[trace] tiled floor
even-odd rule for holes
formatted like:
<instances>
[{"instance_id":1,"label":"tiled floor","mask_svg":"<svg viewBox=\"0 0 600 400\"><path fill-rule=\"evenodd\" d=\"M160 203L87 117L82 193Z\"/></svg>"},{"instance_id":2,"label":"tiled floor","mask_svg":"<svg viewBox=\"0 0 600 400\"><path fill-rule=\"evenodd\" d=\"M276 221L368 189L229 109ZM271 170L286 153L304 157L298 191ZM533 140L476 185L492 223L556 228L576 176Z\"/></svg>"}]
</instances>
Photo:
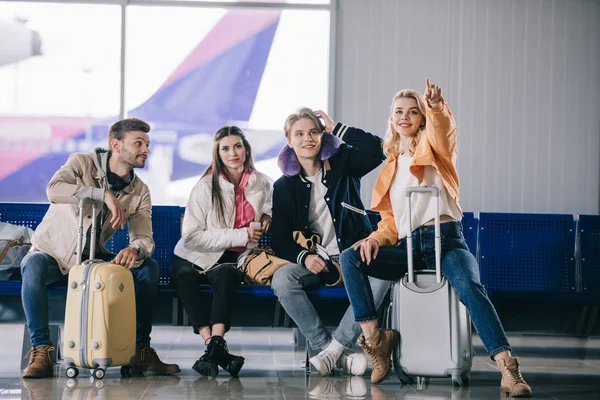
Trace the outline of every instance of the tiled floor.
<instances>
[{"instance_id":1,"label":"tiled floor","mask_svg":"<svg viewBox=\"0 0 600 400\"><path fill-rule=\"evenodd\" d=\"M287 400L316 398L329 399L490 399L499 397L499 375L494 363L486 356L478 338L473 338L476 351L470 386L454 389L449 379L432 379L427 383L402 386L393 374L380 385L371 387L368 377L350 377L340 373L324 378L314 374L306 376L303 369L304 352L295 349L292 329L234 329L227 336L230 352L246 357L246 364L238 379L230 379L223 370L216 379L201 378L190 367L204 349L198 336L193 335L190 328L159 326L153 330L153 345L161 358L181 365L182 373L172 377L145 377L121 379L118 368L109 369L103 381L91 380L87 371L82 371L78 378L66 379L63 367L55 366L55 379L21 380L19 370L23 325L0 325L0 399L19 398L50 398L143 399L161 398L238 399L282 399ZM559 337L510 336L516 355L521 356L523 374L534 390L534 398L585 400L600 399L600 339L583 339Z\"/></svg>"}]
</instances>

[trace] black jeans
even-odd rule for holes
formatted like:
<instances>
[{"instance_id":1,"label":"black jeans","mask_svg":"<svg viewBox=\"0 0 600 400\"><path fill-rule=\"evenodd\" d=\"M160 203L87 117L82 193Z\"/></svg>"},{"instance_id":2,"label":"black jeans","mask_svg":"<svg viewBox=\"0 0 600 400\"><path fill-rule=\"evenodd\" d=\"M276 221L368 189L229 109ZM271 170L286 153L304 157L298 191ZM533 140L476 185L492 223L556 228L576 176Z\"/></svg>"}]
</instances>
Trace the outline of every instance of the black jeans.
<instances>
[{"instance_id":1,"label":"black jeans","mask_svg":"<svg viewBox=\"0 0 600 400\"><path fill-rule=\"evenodd\" d=\"M240 253L226 251L216 264L206 272L200 273L201 269L185 259L175 256L171 264L170 270L171 282L176 290L184 308L191 320L194 332L198 334L201 327L210 326L219 323L225 324L225 331L229 330L235 292L241 281L241 273L237 266L237 257ZM198 285L209 283L214 289L212 304L208 304L202 297Z\"/></svg>"}]
</instances>

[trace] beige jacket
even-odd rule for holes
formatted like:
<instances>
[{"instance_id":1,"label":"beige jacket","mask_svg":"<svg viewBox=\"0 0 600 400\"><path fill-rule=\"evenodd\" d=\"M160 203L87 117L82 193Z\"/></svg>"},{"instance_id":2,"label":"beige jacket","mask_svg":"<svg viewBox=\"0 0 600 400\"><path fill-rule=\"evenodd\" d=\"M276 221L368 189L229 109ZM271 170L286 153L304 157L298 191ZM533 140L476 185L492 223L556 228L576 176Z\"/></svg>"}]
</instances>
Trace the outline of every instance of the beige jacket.
<instances>
[{"instance_id":1,"label":"beige jacket","mask_svg":"<svg viewBox=\"0 0 600 400\"><path fill-rule=\"evenodd\" d=\"M35 231L32 241L34 248L50 255L56 259L63 274L67 274L76 261L78 222L78 199L86 197L102 202L108 184L105 171L109 153L102 149L97 149L89 154L78 153L71 155L65 164L54 174L47 187L47 195L51 204L42 221ZM140 246L140 254L148 258L155 248L152 232L151 213L152 209L149 189L135 174L132 182L119 193L118 198L124 209L129 223L130 245ZM107 211L101 230L100 245L103 246L111 238L115 231L110 224L111 212ZM92 220L92 204L86 204L84 208L84 233L90 228ZM83 249L86 238L84 237ZM138 264L144 260L138 260Z\"/></svg>"}]
</instances>

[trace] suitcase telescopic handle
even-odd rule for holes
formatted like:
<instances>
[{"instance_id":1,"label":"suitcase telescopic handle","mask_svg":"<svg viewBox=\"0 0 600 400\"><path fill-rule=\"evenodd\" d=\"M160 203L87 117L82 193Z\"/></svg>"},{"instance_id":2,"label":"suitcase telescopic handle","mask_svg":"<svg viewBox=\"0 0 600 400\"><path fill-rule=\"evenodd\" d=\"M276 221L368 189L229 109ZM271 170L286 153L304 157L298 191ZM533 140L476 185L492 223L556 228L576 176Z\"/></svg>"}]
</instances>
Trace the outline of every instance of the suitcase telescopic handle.
<instances>
[{"instance_id":1,"label":"suitcase telescopic handle","mask_svg":"<svg viewBox=\"0 0 600 400\"><path fill-rule=\"evenodd\" d=\"M94 259L95 255L96 235L96 218L97 206L96 202L88 198L84 198L79 201L79 218L78 229L77 246L76 265L80 265L82 261L83 239L85 234L83 230L84 212L84 205L88 203L92 203L92 220L90 236L90 259Z\"/></svg>"},{"instance_id":2,"label":"suitcase telescopic handle","mask_svg":"<svg viewBox=\"0 0 600 400\"><path fill-rule=\"evenodd\" d=\"M418 186L414 187L408 187L406 190L406 214L408 223L406 240L407 240L408 275L408 283L414 283L413 248L412 233L413 229L412 224L411 195L414 193L431 193L435 201L435 213L434 217L435 223L435 252L436 274L436 282L441 283L441 247L440 224L440 203L439 196L440 192L438 187L433 186Z\"/></svg>"}]
</instances>

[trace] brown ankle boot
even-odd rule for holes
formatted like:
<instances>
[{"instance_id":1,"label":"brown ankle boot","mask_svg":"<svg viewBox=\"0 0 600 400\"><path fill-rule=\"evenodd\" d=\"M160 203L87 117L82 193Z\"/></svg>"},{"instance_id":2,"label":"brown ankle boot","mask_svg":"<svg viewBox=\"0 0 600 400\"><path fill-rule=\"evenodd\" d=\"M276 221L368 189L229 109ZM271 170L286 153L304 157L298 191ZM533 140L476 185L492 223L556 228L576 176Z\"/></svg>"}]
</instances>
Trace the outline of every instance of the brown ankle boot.
<instances>
[{"instance_id":1,"label":"brown ankle boot","mask_svg":"<svg viewBox=\"0 0 600 400\"><path fill-rule=\"evenodd\" d=\"M496 361L499 369L502 375L500 390L501 394L509 395L511 397L530 397L532 393L531 387L527 384L521 375L518 358L514 357L506 358L502 358Z\"/></svg>"},{"instance_id":2,"label":"brown ankle boot","mask_svg":"<svg viewBox=\"0 0 600 400\"><path fill-rule=\"evenodd\" d=\"M175 364L167 364L162 362L154 349L149 346L138 346L136 349L135 359L132 366L134 375L141 375L148 372L154 375L168 375L180 372L179 366Z\"/></svg>"},{"instance_id":3,"label":"brown ankle boot","mask_svg":"<svg viewBox=\"0 0 600 400\"><path fill-rule=\"evenodd\" d=\"M56 349L52 346L40 346L36 348L32 348L26 355L25 358L29 357L29 362L27 367L23 371L22 378L38 378L53 377L53 351Z\"/></svg>"},{"instance_id":4,"label":"brown ankle boot","mask_svg":"<svg viewBox=\"0 0 600 400\"><path fill-rule=\"evenodd\" d=\"M373 368L371 375L371 380L372 384L376 384L385 379L391 368L391 355L398 342L399 334L397 331L389 329L378 329L373 332L369 338L365 338L362 334L359 339L359 346L370 356Z\"/></svg>"}]
</instances>

